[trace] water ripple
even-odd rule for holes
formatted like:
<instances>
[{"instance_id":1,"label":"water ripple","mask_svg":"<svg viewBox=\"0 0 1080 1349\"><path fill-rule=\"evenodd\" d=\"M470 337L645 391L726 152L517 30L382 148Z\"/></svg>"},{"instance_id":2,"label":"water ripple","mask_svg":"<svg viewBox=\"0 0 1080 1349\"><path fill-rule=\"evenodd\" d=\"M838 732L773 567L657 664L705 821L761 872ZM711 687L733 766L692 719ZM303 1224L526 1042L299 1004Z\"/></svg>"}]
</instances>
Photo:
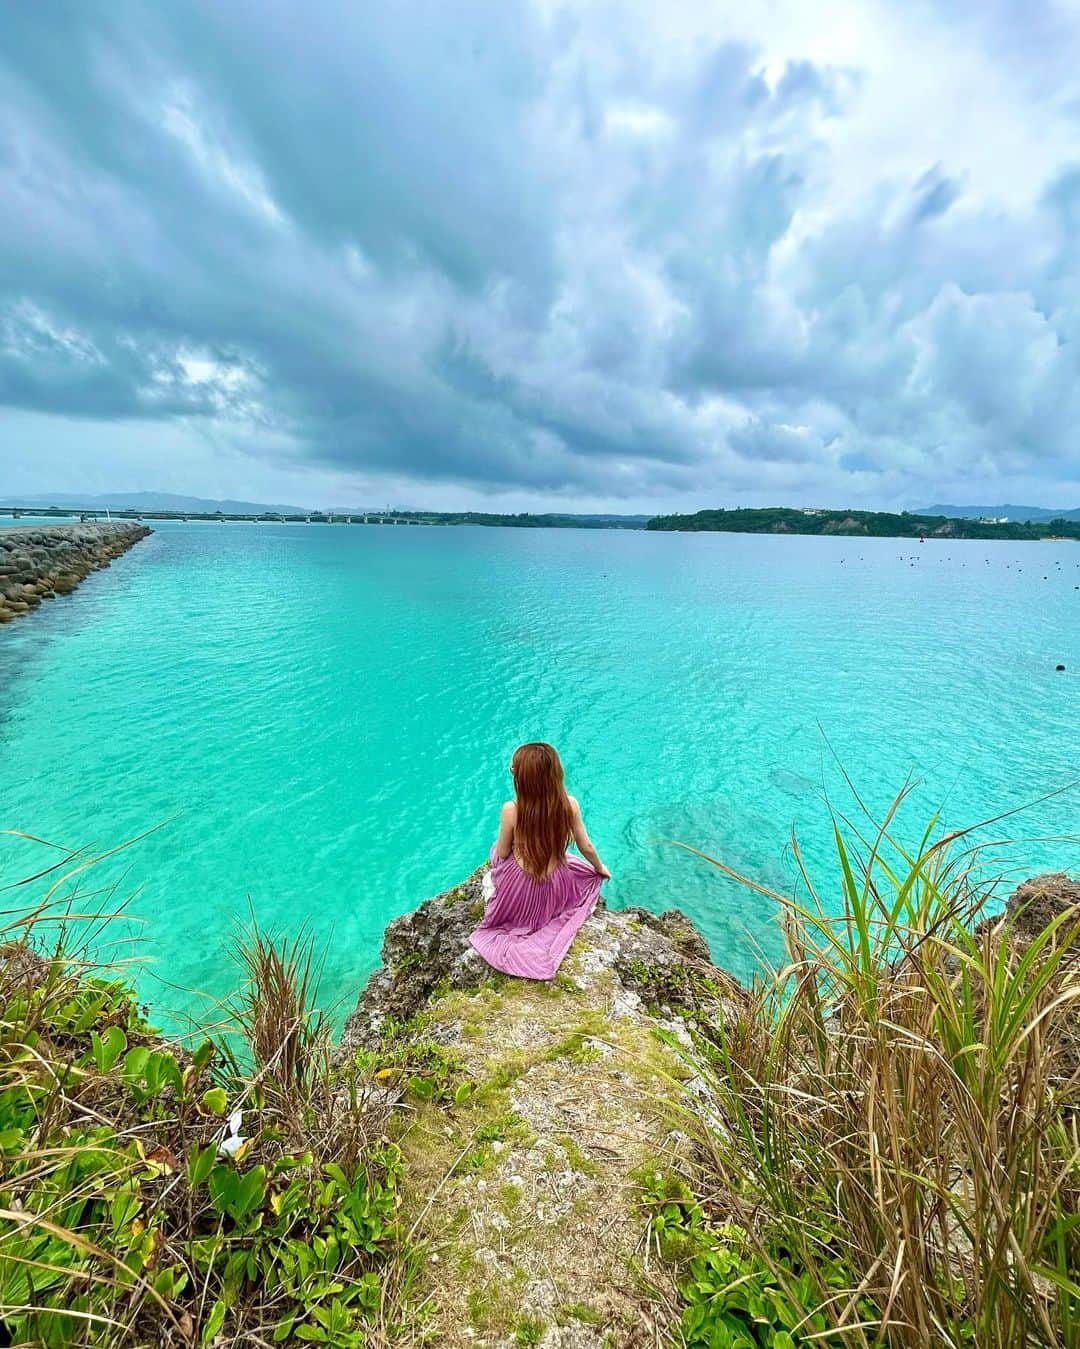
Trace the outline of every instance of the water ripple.
<instances>
[{"instance_id":1,"label":"water ripple","mask_svg":"<svg viewBox=\"0 0 1080 1349\"><path fill-rule=\"evenodd\" d=\"M406 530L210 525L166 526L71 597L0 633L0 797L3 823L72 845L111 845L170 820L125 856L126 886L138 885L144 953L170 982L219 996L236 981L227 950L248 898L267 925L293 931L306 920L329 945L326 997L349 999L375 961L384 922L470 870L491 842L514 743L539 736L557 742L614 879L611 902L685 907L704 927L718 960L748 972L761 951L776 956L779 938L767 904L661 840L682 838L783 889L793 885L788 839L794 823L810 865L827 866L829 834L820 793L843 797L843 781L821 732L878 811L912 772L925 781L908 814L914 826L939 805L950 823L965 823L1038 797L1080 774L1077 695L1080 688L1080 559L1075 545L924 544L914 565L895 542L508 530ZM1076 794L1036 807L1018 826L1030 836L1075 828ZM1031 844L1028 864L1077 865L1075 846ZM142 983L159 1004L190 1010L199 1000L161 988L147 972ZM29 858L24 846L0 848L0 882L13 879Z\"/></svg>"}]
</instances>

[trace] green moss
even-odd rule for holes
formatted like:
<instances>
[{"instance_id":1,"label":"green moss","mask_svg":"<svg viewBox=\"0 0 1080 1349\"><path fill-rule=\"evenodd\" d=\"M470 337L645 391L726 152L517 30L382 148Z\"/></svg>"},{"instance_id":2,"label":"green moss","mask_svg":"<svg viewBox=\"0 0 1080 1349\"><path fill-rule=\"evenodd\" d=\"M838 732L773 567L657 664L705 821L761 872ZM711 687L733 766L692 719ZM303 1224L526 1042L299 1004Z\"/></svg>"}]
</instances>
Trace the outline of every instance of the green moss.
<instances>
[{"instance_id":1,"label":"green moss","mask_svg":"<svg viewBox=\"0 0 1080 1349\"><path fill-rule=\"evenodd\" d=\"M586 1175L596 1175L599 1168L580 1148L574 1139L569 1135L558 1135L556 1140L562 1148L569 1164L572 1169Z\"/></svg>"},{"instance_id":2,"label":"green moss","mask_svg":"<svg viewBox=\"0 0 1080 1349\"><path fill-rule=\"evenodd\" d=\"M600 1312L584 1303L561 1303L556 1310L556 1320L559 1325L566 1325L573 1321L577 1321L589 1325L599 1325L604 1319Z\"/></svg>"},{"instance_id":3,"label":"green moss","mask_svg":"<svg viewBox=\"0 0 1080 1349\"><path fill-rule=\"evenodd\" d=\"M532 1135L530 1128L520 1114L512 1110L507 1110L483 1125L476 1132L477 1138L482 1141L491 1141L495 1140L527 1142Z\"/></svg>"},{"instance_id":4,"label":"green moss","mask_svg":"<svg viewBox=\"0 0 1080 1349\"><path fill-rule=\"evenodd\" d=\"M445 976L436 982L428 996L429 1002L429 1006L433 1008L435 1004L446 997L452 990L452 986L448 976ZM429 1010L428 1016L433 1016Z\"/></svg>"},{"instance_id":5,"label":"green moss","mask_svg":"<svg viewBox=\"0 0 1080 1349\"><path fill-rule=\"evenodd\" d=\"M521 1050L514 1050L507 1054L493 1069L489 1080L496 1088L505 1088L509 1086L531 1067L525 1055Z\"/></svg>"},{"instance_id":6,"label":"green moss","mask_svg":"<svg viewBox=\"0 0 1080 1349\"><path fill-rule=\"evenodd\" d=\"M502 990L489 980L473 989L455 990L441 985L437 987L430 1000L431 1014L440 1021L460 1020L469 1022L480 1027L486 1014L496 1011L503 1004Z\"/></svg>"},{"instance_id":7,"label":"green moss","mask_svg":"<svg viewBox=\"0 0 1080 1349\"><path fill-rule=\"evenodd\" d=\"M469 1291L466 1297L467 1313L471 1324L478 1330L504 1333L521 1324L519 1316L522 1289L528 1278L523 1270L515 1269L508 1279L491 1278Z\"/></svg>"},{"instance_id":8,"label":"green moss","mask_svg":"<svg viewBox=\"0 0 1080 1349\"><path fill-rule=\"evenodd\" d=\"M603 1054L596 1044L587 1044L586 1041L593 1038L588 1031L579 1029L572 1032L554 1045L544 1056L545 1061L553 1061L564 1057L576 1063L592 1062L601 1058Z\"/></svg>"},{"instance_id":9,"label":"green moss","mask_svg":"<svg viewBox=\"0 0 1080 1349\"><path fill-rule=\"evenodd\" d=\"M455 1245L451 1249L446 1261L457 1277L462 1283L469 1282L481 1267L481 1263L478 1259L474 1250L471 1246Z\"/></svg>"},{"instance_id":10,"label":"green moss","mask_svg":"<svg viewBox=\"0 0 1080 1349\"><path fill-rule=\"evenodd\" d=\"M530 1346L538 1345L543 1338L545 1327L544 1322L535 1317L527 1316L519 1321L514 1332L514 1340L517 1345Z\"/></svg>"},{"instance_id":11,"label":"green moss","mask_svg":"<svg viewBox=\"0 0 1080 1349\"><path fill-rule=\"evenodd\" d=\"M469 1103L472 1109L483 1114L495 1115L509 1111L509 1096L506 1086L496 1084L490 1080L479 1085L474 1092Z\"/></svg>"},{"instance_id":12,"label":"green moss","mask_svg":"<svg viewBox=\"0 0 1080 1349\"><path fill-rule=\"evenodd\" d=\"M580 998L582 991L576 981L567 973L560 970L554 978L541 986L544 995L548 997L562 997L567 996Z\"/></svg>"},{"instance_id":13,"label":"green moss","mask_svg":"<svg viewBox=\"0 0 1080 1349\"><path fill-rule=\"evenodd\" d=\"M392 1016L385 1017L379 1028L379 1038L384 1043L415 1038L425 1033L435 1021L431 1003L430 1002L419 1009L411 1016L405 1019L399 1019ZM408 968L404 962L395 969Z\"/></svg>"},{"instance_id":14,"label":"green moss","mask_svg":"<svg viewBox=\"0 0 1080 1349\"><path fill-rule=\"evenodd\" d=\"M522 1190L521 1185L507 1182L501 1186L498 1193L498 1206L501 1212L507 1217L513 1217L520 1208L522 1199Z\"/></svg>"},{"instance_id":15,"label":"green moss","mask_svg":"<svg viewBox=\"0 0 1080 1349\"><path fill-rule=\"evenodd\" d=\"M364 1074L402 1084L413 1099L430 1101L456 1099L455 1093L466 1093L471 1090L460 1053L423 1035L409 1038L390 1035L376 1051L358 1050L355 1056L355 1064Z\"/></svg>"},{"instance_id":16,"label":"green moss","mask_svg":"<svg viewBox=\"0 0 1080 1349\"><path fill-rule=\"evenodd\" d=\"M474 1093L465 1101L448 1106L445 1096L441 1104L436 1099L414 1109L407 1140L402 1140L410 1155L431 1175L491 1174L505 1155L502 1149L496 1150L493 1144L503 1142L527 1147L534 1143L535 1135L520 1115L510 1109L507 1092L487 1087Z\"/></svg>"},{"instance_id":17,"label":"green moss","mask_svg":"<svg viewBox=\"0 0 1080 1349\"><path fill-rule=\"evenodd\" d=\"M491 1315L493 1300L491 1283L486 1283L475 1288L469 1290L466 1296L466 1307L471 1324L479 1329L489 1328L491 1321Z\"/></svg>"}]
</instances>

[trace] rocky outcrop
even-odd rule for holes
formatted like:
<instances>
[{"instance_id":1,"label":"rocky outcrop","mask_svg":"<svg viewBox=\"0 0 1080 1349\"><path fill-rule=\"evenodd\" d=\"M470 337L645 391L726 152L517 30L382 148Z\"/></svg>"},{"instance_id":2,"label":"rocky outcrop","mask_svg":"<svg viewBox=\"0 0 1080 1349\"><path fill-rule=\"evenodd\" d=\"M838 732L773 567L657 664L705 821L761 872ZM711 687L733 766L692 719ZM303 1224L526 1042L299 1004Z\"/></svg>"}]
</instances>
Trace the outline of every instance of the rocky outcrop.
<instances>
[{"instance_id":1,"label":"rocky outcrop","mask_svg":"<svg viewBox=\"0 0 1080 1349\"><path fill-rule=\"evenodd\" d=\"M403 1024L422 1012L435 995L477 988L493 973L467 941L484 912L483 879L489 867L485 864L459 885L428 900L387 925L382 948L382 965L372 974L345 1026L342 1043L345 1049L378 1043L387 1020ZM682 912L673 908L659 915L640 908L609 910L601 903L583 927L575 947L589 963L601 961L613 976L615 1000L656 1010L662 1016L695 1014L707 1003L741 995L740 985L729 975L712 965L706 940Z\"/></svg>"},{"instance_id":2,"label":"rocky outcrop","mask_svg":"<svg viewBox=\"0 0 1080 1349\"><path fill-rule=\"evenodd\" d=\"M1070 958L1080 957L1080 934L1076 926L1080 919L1080 879L1070 878L1065 872L1042 874L1021 883L1009 897L1003 914L997 918L984 920L979 927L980 932L987 927L995 927L1004 920L1008 924L1012 941L1021 949L1043 933L1048 926L1063 915L1060 937L1068 943L1067 948Z\"/></svg>"},{"instance_id":3,"label":"rocky outcrop","mask_svg":"<svg viewBox=\"0 0 1080 1349\"><path fill-rule=\"evenodd\" d=\"M148 526L137 522L116 521L34 527L21 526L0 528L0 623L6 623L30 611L42 601L70 592L92 571L105 566L151 532Z\"/></svg>"},{"instance_id":4,"label":"rocky outcrop","mask_svg":"<svg viewBox=\"0 0 1080 1349\"><path fill-rule=\"evenodd\" d=\"M867 530L866 524L851 516L847 516L840 520L827 520L822 528L822 533L827 535L840 534L848 535L855 534L865 534Z\"/></svg>"},{"instance_id":5,"label":"rocky outcrop","mask_svg":"<svg viewBox=\"0 0 1080 1349\"><path fill-rule=\"evenodd\" d=\"M716 1132L724 1129L700 1050L725 1025L738 1036L764 1014L751 993L712 964L704 938L682 913L597 909L578 934L554 981L543 983L499 975L483 963L467 942L484 909L484 869L389 924L382 957L345 1028L341 1052L358 1056L386 1094L387 1132L401 1147L410 1181L400 1217L429 1256L416 1275L414 1294L424 1308L426 1341L450 1349L509 1349L524 1343L547 1349L642 1349L681 1341L675 1265L648 1257L656 1239L648 1208L661 1180L688 1175L700 1161L701 1120ZM990 932L1004 929L1021 950L1062 914L1061 942L1074 940L1080 882L1057 873L1028 880L1013 893L1002 913L985 921ZM1080 1068L1080 1042L1071 1058L1068 1043L1057 1052L1069 1081Z\"/></svg>"},{"instance_id":6,"label":"rocky outcrop","mask_svg":"<svg viewBox=\"0 0 1080 1349\"><path fill-rule=\"evenodd\" d=\"M382 965L372 976L344 1030L340 1053L361 1056L399 1106L388 1129L400 1142L411 1184L401 1217L431 1254L417 1278L429 1342L450 1349L509 1349L524 1342L548 1349L642 1349L672 1341L678 1304L669 1267L649 1260L649 1215L642 1198L643 1177L664 1173L690 1147L671 1102L681 1084L696 1097L703 1085L689 1056L692 1027L717 1024L747 997L736 982L711 964L705 940L684 914L598 908L582 927L555 979L547 983L507 977L490 970L467 942L484 909L484 869L391 923L385 934Z\"/></svg>"}]
</instances>

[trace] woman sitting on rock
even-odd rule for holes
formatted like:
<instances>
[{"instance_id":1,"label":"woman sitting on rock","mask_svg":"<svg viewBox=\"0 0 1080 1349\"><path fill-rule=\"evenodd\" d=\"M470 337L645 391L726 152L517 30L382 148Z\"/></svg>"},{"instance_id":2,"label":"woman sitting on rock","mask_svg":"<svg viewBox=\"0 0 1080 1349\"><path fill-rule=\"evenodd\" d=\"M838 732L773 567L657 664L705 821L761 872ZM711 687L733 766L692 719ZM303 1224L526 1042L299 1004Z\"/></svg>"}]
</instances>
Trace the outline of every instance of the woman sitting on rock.
<instances>
[{"instance_id":1,"label":"woman sitting on rock","mask_svg":"<svg viewBox=\"0 0 1080 1349\"><path fill-rule=\"evenodd\" d=\"M587 834L577 800L566 792L562 765L557 750L545 742L530 742L517 748L510 764L516 799L503 804L498 838L491 851L491 879L494 889L481 924L470 936L471 943L489 965L507 974L542 980L553 978L576 933L595 907L602 882L610 877ZM587 862L566 852L572 838Z\"/></svg>"}]
</instances>

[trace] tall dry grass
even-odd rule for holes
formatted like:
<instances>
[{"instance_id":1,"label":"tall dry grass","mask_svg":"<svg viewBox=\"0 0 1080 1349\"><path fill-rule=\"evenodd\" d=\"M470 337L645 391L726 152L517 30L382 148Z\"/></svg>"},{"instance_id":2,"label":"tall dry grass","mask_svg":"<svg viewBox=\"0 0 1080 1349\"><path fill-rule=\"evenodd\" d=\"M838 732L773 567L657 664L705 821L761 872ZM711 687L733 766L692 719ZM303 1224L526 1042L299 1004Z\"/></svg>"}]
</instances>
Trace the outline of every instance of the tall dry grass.
<instances>
[{"instance_id":1,"label":"tall dry grass","mask_svg":"<svg viewBox=\"0 0 1080 1349\"><path fill-rule=\"evenodd\" d=\"M787 959L783 967L756 983L739 1014L712 1030L712 1047L698 1068L708 1088L709 1109L697 1112L702 1172L697 1182L713 1220L737 1222L751 1234L758 1257L799 1307L805 1336L814 1312L826 1314L819 1342L909 1347L974 1345L981 1349L1080 1344L1080 914L1067 908L1036 924L1022 911L987 919L987 906L999 887L981 878L961 833L935 839L933 822L913 853L897 842L892 829L902 793L877 831L862 838L834 817L836 869L827 889L806 871L795 843L805 898L771 892L710 857L716 867L773 899L782 917ZM728 1344L706 1336L726 1302L702 1284L701 1343Z\"/></svg>"},{"instance_id":2,"label":"tall dry grass","mask_svg":"<svg viewBox=\"0 0 1080 1349\"><path fill-rule=\"evenodd\" d=\"M293 938L283 937L275 940L260 929L252 911L249 929L239 934L234 947L234 959L242 976L241 988L230 1003L231 1020L244 1037L259 1072L272 1078L286 1095L298 1091L305 1092L324 1045L329 1039L328 1020L318 1006L318 990L322 963L316 960L313 937L304 929Z\"/></svg>"}]
</instances>

